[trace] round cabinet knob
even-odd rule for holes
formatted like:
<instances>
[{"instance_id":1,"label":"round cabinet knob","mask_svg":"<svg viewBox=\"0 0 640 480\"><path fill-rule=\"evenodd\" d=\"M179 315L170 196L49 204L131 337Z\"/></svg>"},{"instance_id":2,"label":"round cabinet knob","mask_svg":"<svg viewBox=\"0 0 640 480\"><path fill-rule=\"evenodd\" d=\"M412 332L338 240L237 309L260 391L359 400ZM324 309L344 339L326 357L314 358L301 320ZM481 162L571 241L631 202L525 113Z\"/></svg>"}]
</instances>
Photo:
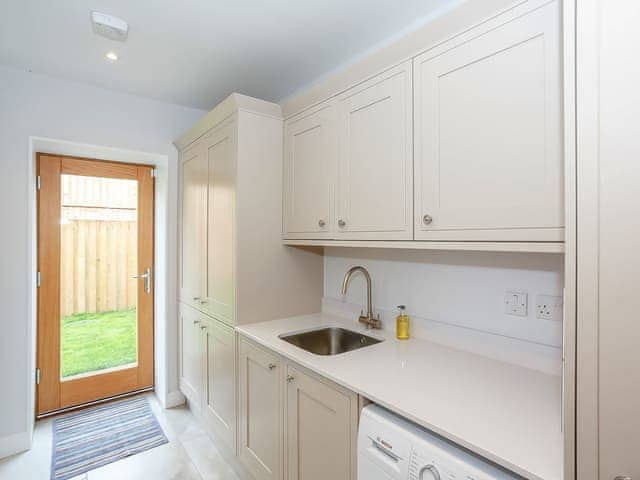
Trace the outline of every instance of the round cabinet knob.
<instances>
[{"instance_id":1,"label":"round cabinet knob","mask_svg":"<svg viewBox=\"0 0 640 480\"><path fill-rule=\"evenodd\" d=\"M203 305L207 304L208 303L207 300L200 300L200 304Z\"/></svg>"},{"instance_id":2,"label":"round cabinet knob","mask_svg":"<svg viewBox=\"0 0 640 480\"><path fill-rule=\"evenodd\" d=\"M441 480L439 472L434 465L429 464L421 468L419 472L418 479L421 480L430 480L430 478L434 480ZM425 474L430 474L430 477L426 477Z\"/></svg>"},{"instance_id":3,"label":"round cabinet knob","mask_svg":"<svg viewBox=\"0 0 640 480\"><path fill-rule=\"evenodd\" d=\"M346 226L346 222L342 219L339 219L338 222L338 226L341 227L341 228Z\"/></svg>"},{"instance_id":4,"label":"round cabinet knob","mask_svg":"<svg viewBox=\"0 0 640 480\"><path fill-rule=\"evenodd\" d=\"M200 327L201 330L206 330L207 328L207 327L203 325L201 326Z\"/></svg>"},{"instance_id":5,"label":"round cabinet knob","mask_svg":"<svg viewBox=\"0 0 640 480\"><path fill-rule=\"evenodd\" d=\"M193 297L193 301L199 301L200 299L200 297Z\"/></svg>"},{"instance_id":6,"label":"round cabinet knob","mask_svg":"<svg viewBox=\"0 0 640 480\"><path fill-rule=\"evenodd\" d=\"M290 383L294 380L294 377L291 375L287 375L286 380L289 384Z\"/></svg>"},{"instance_id":7,"label":"round cabinet knob","mask_svg":"<svg viewBox=\"0 0 640 480\"><path fill-rule=\"evenodd\" d=\"M431 224L433 220L432 216L425 214L423 217L423 222L426 226L427 225Z\"/></svg>"},{"instance_id":8,"label":"round cabinet knob","mask_svg":"<svg viewBox=\"0 0 640 480\"><path fill-rule=\"evenodd\" d=\"M193 325L196 325L200 323L200 320L194 320L193 323Z\"/></svg>"},{"instance_id":9,"label":"round cabinet knob","mask_svg":"<svg viewBox=\"0 0 640 480\"><path fill-rule=\"evenodd\" d=\"M276 365L272 363L271 362L268 366L269 371L270 370L274 370L276 367Z\"/></svg>"},{"instance_id":10,"label":"round cabinet knob","mask_svg":"<svg viewBox=\"0 0 640 480\"><path fill-rule=\"evenodd\" d=\"M318 222L318 226L321 228L325 227L326 223L323 219L320 219Z\"/></svg>"}]
</instances>

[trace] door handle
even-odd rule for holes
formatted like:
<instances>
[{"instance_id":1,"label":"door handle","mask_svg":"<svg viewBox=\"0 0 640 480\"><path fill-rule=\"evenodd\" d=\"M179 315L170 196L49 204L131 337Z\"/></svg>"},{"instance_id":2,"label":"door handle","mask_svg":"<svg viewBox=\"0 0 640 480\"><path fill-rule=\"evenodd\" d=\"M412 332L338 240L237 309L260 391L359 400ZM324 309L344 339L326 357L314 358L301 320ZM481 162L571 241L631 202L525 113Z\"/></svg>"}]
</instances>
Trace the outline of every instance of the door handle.
<instances>
[{"instance_id":1,"label":"door handle","mask_svg":"<svg viewBox=\"0 0 640 480\"><path fill-rule=\"evenodd\" d=\"M137 279L143 279L144 281L144 290L147 294L151 293L151 269L147 268L143 274L140 274L134 275L130 278Z\"/></svg>"}]
</instances>

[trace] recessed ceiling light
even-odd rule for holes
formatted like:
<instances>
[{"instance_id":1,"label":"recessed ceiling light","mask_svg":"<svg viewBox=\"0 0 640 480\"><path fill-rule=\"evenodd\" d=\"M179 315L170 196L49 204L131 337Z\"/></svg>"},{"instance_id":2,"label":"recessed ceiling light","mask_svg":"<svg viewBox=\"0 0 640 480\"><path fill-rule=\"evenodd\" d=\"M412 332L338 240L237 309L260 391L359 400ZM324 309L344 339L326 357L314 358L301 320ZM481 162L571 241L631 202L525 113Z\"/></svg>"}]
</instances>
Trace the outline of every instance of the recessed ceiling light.
<instances>
[{"instance_id":1,"label":"recessed ceiling light","mask_svg":"<svg viewBox=\"0 0 640 480\"><path fill-rule=\"evenodd\" d=\"M111 51L107 53L106 53L105 57L110 61L114 62L118 60L118 56L115 52Z\"/></svg>"}]
</instances>

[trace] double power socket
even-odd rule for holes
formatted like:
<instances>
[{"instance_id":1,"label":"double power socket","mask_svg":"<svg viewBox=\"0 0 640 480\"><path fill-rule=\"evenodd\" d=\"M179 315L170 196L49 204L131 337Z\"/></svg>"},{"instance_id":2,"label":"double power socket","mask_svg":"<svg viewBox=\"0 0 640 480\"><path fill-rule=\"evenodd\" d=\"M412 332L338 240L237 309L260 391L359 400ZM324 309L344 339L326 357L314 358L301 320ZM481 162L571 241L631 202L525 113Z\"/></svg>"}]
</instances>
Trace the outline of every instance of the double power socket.
<instances>
[{"instance_id":1,"label":"double power socket","mask_svg":"<svg viewBox=\"0 0 640 480\"><path fill-rule=\"evenodd\" d=\"M536 318L546 320L562 321L563 313L563 298L560 296L544 295L540 294L536 296L535 306ZM506 314L524 317L528 316L528 294L524 292L508 291L505 293L504 306L504 310Z\"/></svg>"}]
</instances>

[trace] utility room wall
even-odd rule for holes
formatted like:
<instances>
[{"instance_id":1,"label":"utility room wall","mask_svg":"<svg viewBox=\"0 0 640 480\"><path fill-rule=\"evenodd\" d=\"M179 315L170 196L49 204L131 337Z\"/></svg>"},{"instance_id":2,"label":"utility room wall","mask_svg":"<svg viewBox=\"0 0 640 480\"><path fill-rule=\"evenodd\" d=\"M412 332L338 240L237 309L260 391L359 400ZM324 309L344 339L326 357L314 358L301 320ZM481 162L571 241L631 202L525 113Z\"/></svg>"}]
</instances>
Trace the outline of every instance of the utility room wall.
<instances>
[{"instance_id":1,"label":"utility room wall","mask_svg":"<svg viewBox=\"0 0 640 480\"><path fill-rule=\"evenodd\" d=\"M340 290L344 274L352 265L364 265L371 273L373 284L373 307L386 320L385 328L395 328L395 306L405 304L412 319L414 335L503 360L554 373L559 373L562 343L562 321L536 319L536 295L563 296L563 256L552 254L385 250L379 249L327 248L325 252L324 303L325 311L356 313L364 306L366 296L364 278L353 276L346 298L342 297ZM528 297L527 313L525 317L505 314L505 295L507 291L525 292Z\"/></svg>"}]
</instances>

